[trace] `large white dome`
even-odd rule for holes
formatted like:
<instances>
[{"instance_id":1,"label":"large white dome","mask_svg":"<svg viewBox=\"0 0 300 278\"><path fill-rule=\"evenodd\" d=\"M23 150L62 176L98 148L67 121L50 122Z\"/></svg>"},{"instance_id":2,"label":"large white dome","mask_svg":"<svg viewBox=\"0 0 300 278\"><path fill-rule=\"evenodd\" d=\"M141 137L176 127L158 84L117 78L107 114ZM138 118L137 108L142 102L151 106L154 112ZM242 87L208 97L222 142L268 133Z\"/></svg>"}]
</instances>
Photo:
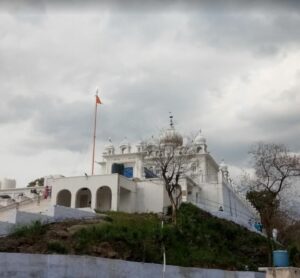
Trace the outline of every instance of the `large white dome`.
<instances>
[{"instance_id":1,"label":"large white dome","mask_svg":"<svg viewBox=\"0 0 300 278\"><path fill-rule=\"evenodd\" d=\"M163 131L160 137L160 143L166 145L172 145L181 146L183 143L183 138L180 133L177 132L174 127L171 127Z\"/></svg>"}]
</instances>

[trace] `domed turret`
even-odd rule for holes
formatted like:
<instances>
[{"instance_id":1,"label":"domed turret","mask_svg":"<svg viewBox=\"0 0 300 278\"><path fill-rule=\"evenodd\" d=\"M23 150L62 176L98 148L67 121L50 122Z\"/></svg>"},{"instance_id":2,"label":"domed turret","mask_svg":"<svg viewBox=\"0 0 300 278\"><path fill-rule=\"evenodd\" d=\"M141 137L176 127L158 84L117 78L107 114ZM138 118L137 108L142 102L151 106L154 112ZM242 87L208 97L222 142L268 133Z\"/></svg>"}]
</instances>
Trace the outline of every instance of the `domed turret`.
<instances>
[{"instance_id":1,"label":"domed turret","mask_svg":"<svg viewBox=\"0 0 300 278\"><path fill-rule=\"evenodd\" d=\"M127 153L130 153L131 147L126 137L121 141L121 142L119 146L122 154L126 152L125 151L127 148Z\"/></svg>"},{"instance_id":2,"label":"domed turret","mask_svg":"<svg viewBox=\"0 0 300 278\"><path fill-rule=\"evenodd\" d=\"M195 146L196 152L199 153L207 153L207 149L206 140L204 136L202 134L201 129L195 138L193 142Z\"/></svg>"},{"instance_id":3,"label":"domed turret","mask_svg":"<svg viewBox=\"0 0 300 278\"><path fill-rule=\"evenodd\" d=\"M153 134L147 143L147 147L150 148L148 147L152 148L150 147L156 147L157 146L157 142L156 142L154 137Z\"/></svg>"},{"instance_id":4,"label":"domed turret","mask_svg":"<svg viewBox=\"0 0 300 278\"><path fill-rule=\"evenodd\" d=\"M110 155L114 154L115 149L113 144L111 138L110 137L108 141L109 141L105 146L105 152Z\"/></svg>"},{"instance_id":5,"label":"domed turret","mask_svg":"<svg viewBox=\"0 0 300 278\"><path fill-rule=\"evenodd\" d=\"M219 169L224 181L228 182L229 176L228 166L224 163L224 160L222 160L219 166Z\"/></svg>"},{"instance_id":6,"label":"domed turret","mask_svg":"<svg viewBox=\"0 0 300 278\"><path fill-rule=\"evenodd\" d=\"M228 171L228 167L225 163L223 159L219 165L219 169L224 172L227 171Z\"/></svg>"},{"instance_id":7,"label":"domed turret","mask_svg":"<svg viewBox=\"0 0 300 278\"><path fill-rule=\"evenodd\" d=\"M170 127L162 132L162 133L160 137L160 144L166 145L177 146L182 146L183 142L183 138L180 133L177 132L174 127L173 120L173 116L170 116Z\"/></svg>"},{"instance_id":8,"label":"domed turret","mask_svg":"<svg viewBox=\"0 0 300 278\"><path fill-rule=\"evenodd\" d=\"M183 146L187 146L189 143L189 139L187 137L183 137Z\"/></svg>"},{"instance_id":9,"label":"domed turret","mask_svg":"<svg viewBox=\"0 0 300 278\"><path fill-rule=\"evenodd\" d=\"M200 130L194 141L196 145L197 144L206 144L206 140L205 138L202 134L201 130Z\"/></svg>"},{"instance_id":10,"label":"domed turret","mask_svg":"<svg viewBox=\"0 0 300 278\"><path fill-rule=\"evenodd\" d=\"M125 147L127 147L129 143L126 136L125 138L124 136L124 138L121 142L119 146L120 148Z\"/></svg>"},{"instance_id":11,"label":"domed turret","mask_svg":"<svg viewBox=\"0 0 300 278\"><path fill-rule=\"evenodd\" d=\"M136 151L138 152L142 152L144 149L144 143L141 139L141 141L138 141L135 146L136 147Z\"/></svg>"}]
</instances>

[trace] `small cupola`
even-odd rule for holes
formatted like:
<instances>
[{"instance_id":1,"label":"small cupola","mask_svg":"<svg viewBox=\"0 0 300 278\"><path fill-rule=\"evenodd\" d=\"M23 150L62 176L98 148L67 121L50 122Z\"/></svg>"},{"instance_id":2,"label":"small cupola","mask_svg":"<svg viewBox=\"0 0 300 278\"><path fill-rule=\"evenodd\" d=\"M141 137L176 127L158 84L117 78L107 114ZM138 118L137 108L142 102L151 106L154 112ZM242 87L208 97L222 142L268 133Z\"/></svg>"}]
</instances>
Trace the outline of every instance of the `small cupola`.
<instances>
[{"instance_id":1,"label":"small cupola","mask_svg":"<svg viewBox=\"0 0 300 278\"><path fill-rule=\"evenodd\" d=\"M108 142L105 146L105 153L109 155L113 155L115 153L115 149L111 139L110 137L108 140Z\"/></svg>"},{"instance_id":2,"label":"small cupola","mask_svg":"<svg viewBox=\"0 0 300 278\"><path fill-rule=\"evenodd\" d=\"M141 139L141 141L138 141L135 146L136 148L136 150L138 153L143 152L144 148L144 143Z\"/></svg>"},{"instance_id":3,"label":"small cupola","mask_svg":"<svg viewBox=\"0 0 300 278\"><path fill-rule=\"evenodd\" d=\"M228 182L229 176L228 166L225 164L224 160L222 160L219 166L219 169L222 174L223 177L226 182Z\"/></svg>"},{"instance_id":4,"label":"small cupola","mask_svg":"<svg viewBox=\"0 0 300 278\"><path fill-rule=\"evenodd\" d=\"M219 170L223 171L221 172L226 172L227 171L228 173L228 167L225 163L223 158L221 162L219 165Z\"/></svg>"},{"instance_id":5,"label":"small cupola","mask_svg":"<svg viewBox=\"0 0 300 278\"><path fill-rule=\"evenodd\" d=\"M196 150L197 153L206 153L207 151L206 139L203 135L201 131L202 130L200 130L194 140L194 143Z\"/></svg>"},{"instance_id":6,"label":"small cupola","mask_svg":"<svg viewBox=\"0 0 300 278\"><path fill-rule=\"evenodd\" d=\"M131 146L128 141L126 136L121 142L119 146L120 150L122 154L129 153L131 152Z\"/></svg>"}]
</instances>

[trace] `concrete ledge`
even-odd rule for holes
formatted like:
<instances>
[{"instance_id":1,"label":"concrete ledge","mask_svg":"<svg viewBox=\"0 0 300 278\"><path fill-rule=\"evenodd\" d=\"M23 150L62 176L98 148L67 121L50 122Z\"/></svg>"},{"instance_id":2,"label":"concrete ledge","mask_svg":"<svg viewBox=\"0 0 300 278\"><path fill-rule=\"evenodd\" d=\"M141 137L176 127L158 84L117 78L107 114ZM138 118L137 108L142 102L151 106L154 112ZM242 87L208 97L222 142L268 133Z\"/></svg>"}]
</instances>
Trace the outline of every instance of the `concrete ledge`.
<instances>
[{"instance_id":1,"label":"concrete ledge","mask_svg":"<svg viewBox=\"0 0 300 278\"><path fill-rule=\"evenodd\" d=\"M81 209L76 209L63 206L55 205L51 207L50 207L47 213L47 215L53 217L55 221L61 221L65 219L84 219L93 218L97 217L97 214L94 212L88 211Z\"/></svg>"},{"instance_id":2,"label":"concrete ledge","mask_svg":"<svg viewBox=\"0 0 300 278\"><path fill-rule=\"evenodd\" d=\"M5 222L0 222L0 236L3 236L8 234L12 231L15 226L16 225L11 223Z\"/></svg>"},{"instance_id":3,"label":"concrete ledge","mask_svg":"<svg viewBox=\"0 0 300 278\"><path fill-rule=\"evenodd\" d=\"M290 267L262 267L258 269L261 271L265 271L266 273L266 278L273 278L277 277L284 278L300 278L300 268Z\"/></svg>"},{"instance_id":4,"label":"concrete ledge","mask_svg":"<svg viewBox=\"0 0 300 278\"><path fill-rule=\"evenodd\" d=\"M53 217L52 217L38 213L32 213L23 211L15 210L14 210L11 215L9 221L11 223L13 223L19 225L25 225L30 224L35 221L39 221L42 223L46 223L53 222Z\"/></svg>"},{"instance_id":5,"label":"concrete ledge","mask_svg":"<svg viewBox=\"0 0 300 278\"><path fill-rule=\"evenodd\" d=\"M64 277L77 278L81 277L90 278L94 278L98 277L105 278L141 278L139 277L147 278L162 277L162 265L158 264L142 263L108 259L96 257L84 256L58 255L25 254L15 253L0 253L0 277L8 277L21 278L30 277L49 278ZM209 277L218 278L265 278L265 274L254 272L227 271L215 269L210 269L190 268L174 266L167 266L164 278L205 278Z\"/></svg>"}]
</instances>

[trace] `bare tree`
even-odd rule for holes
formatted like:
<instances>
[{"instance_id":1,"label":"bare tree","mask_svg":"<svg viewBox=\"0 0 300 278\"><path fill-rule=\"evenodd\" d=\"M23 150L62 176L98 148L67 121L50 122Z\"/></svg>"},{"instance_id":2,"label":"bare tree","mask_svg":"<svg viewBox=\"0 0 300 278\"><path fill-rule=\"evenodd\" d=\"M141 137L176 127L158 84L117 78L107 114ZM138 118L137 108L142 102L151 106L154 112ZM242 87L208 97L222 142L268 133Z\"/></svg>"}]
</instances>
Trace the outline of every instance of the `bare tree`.
<instances>
[{"instance_id":1,"label":"bare tree","mask_svg":"<svg viewBox=\"0 0 300 278\"><path fill-rule=\"evenodd\" d=\"M285 145L269 143L258 143L251 148L250 152L255 173L255 177L250 180L250 188L246 196L247 198L257 210L260 214L261 220L266 232L269 244L269 262L271 265L272 257L272 250L273 248L271 239L272 237L272 230L274 227L274 221L279 211L281 194L291 183L294 177L300 176L300 157L297 155L290 152Z\"/></svg>"},{"instance_id":2,"label":"bare tree","mask_svg":"<svg viewBox=\"0 0 300 278\"><path fill-rule=\"evenodd\" d=\"M185 173L188 171L189 159L190 155L186 147L176 145L170 146L171 145L166 146L160 143L159 150L159 155L155 159L156 165L159 167L164 184L166 190L172 207L172 223L176 224L177 211L179 207L181 200L182 195L182 191L181 187L179 183L180 179L184 177Z\"/></svg>"},{"instance_id":3,"label":"bare tree","mask_svg":"<svg viewBox=\"0 0 300 278\"><path fill-rule=\"evenodd\" d=\"M189 170L191 163L191 159L193 158L194 154L190 144L183 145L183 139L180 134L177 133L173 127L172 116L171 118L170 128L164 131L162 137L153 144L148 144L148 152L152 154L152 160L156 168L158 168L171 204L172 210L172 222L176 224L177 211L180 205L182 196L182 189L180 185L180 179L184 178Z\"/></svg>"}]
</instances>

